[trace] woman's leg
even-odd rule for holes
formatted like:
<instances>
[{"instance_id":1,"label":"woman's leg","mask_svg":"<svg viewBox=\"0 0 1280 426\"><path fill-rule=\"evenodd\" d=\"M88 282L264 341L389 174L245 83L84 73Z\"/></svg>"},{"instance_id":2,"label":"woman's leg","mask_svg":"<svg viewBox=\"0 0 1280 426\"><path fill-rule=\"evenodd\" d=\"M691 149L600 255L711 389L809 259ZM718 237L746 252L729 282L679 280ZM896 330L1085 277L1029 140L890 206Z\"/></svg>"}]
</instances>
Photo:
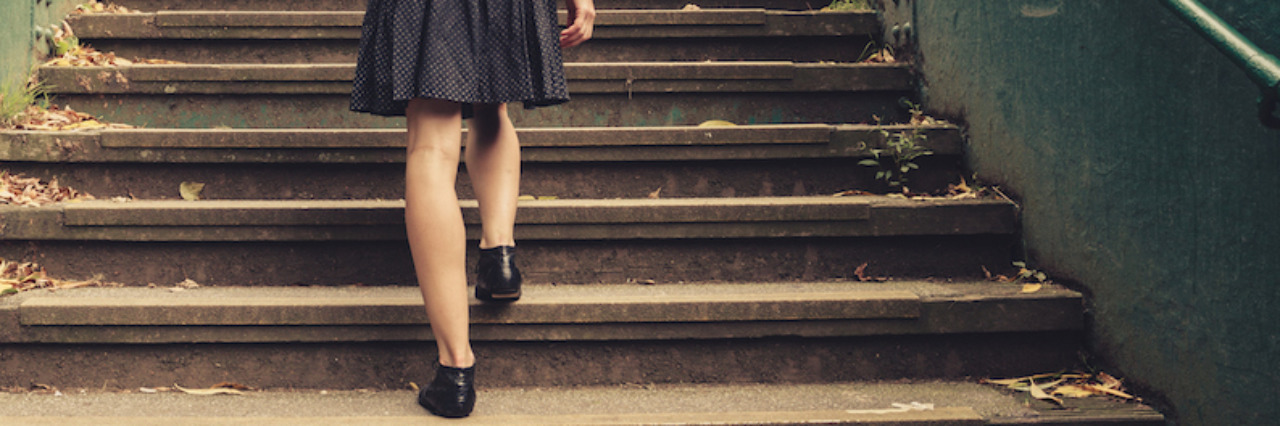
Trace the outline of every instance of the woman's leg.
<instances>
[{"instance_id":1,"label":"woman's leg","mask_svg":"<svg viewBox=\"0 0 1280 426\"><path fill-rule=\"evenodd\" d=\"M480 248L484 249L502 246L515 246L514 227L520 177L520 147L515 129L509 118L506 105L501 104L474 105L474 116L469 123L468 140L465 153L467 169L477 198L483 228Z\"/></svg>"},{"instance_id":2,"label":"woman's leg","mask_svg":"<svg viewBox=\"0 0 1280 426\"><path fill-rule=\"evenodd\" d=\"M461 108L459 103L430 99L415 99L409 103L406 113L408 125L408 143L406 168L405 219L414 264L430 322L438 347L440 365L452 367L470 367L475 363L469 338L469 307L465 268L465 230L455 188L461 140Z\"/></svg>"}]
</instances>

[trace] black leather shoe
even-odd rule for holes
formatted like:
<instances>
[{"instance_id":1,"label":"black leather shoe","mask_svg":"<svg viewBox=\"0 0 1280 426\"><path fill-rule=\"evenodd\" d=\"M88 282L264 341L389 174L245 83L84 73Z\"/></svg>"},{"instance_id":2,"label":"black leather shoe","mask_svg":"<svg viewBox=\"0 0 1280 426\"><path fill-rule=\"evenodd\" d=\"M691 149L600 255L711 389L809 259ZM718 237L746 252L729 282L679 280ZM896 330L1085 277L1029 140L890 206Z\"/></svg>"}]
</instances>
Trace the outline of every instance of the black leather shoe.
<instances>
[{"instance_id":1,"label":"black leather shoe","mask_svg":"<svg viewBox=\"0 0 1280 426\"><path fill-rule=\"evenodd\" d=\"M438 416L449 418L458 418L467 417L473 410L476 397L474 386L474 366L466 368L458 368L443 366L436 362L436 377L427 387L422 389L418 397L418 403L432 413Z\"/></svg>"},{"instance_id":2,"label":"black leather shoe","mask_svg":"<svg viewBox=\"0 0 1280 426\"><path fill-rule=\"evenodd\" d=\"M515 252L515 246L501 246L488 249L481 249L476 268L477 278L476 297L481 300L493 302L513 302L519 299L522 293L521 289L522 277L514 262Z\"/></svg>"}]
</instances>

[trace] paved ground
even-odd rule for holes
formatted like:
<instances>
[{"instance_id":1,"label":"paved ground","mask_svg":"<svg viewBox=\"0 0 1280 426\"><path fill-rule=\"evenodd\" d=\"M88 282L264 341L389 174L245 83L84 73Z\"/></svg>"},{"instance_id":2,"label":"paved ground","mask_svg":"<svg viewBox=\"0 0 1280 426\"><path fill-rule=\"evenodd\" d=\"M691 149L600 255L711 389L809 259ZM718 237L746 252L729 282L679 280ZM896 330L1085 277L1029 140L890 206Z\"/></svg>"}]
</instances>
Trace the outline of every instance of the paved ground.
<instances>
[{"instance_id":1,"label":"paved ground","mask_svg":"<svg viewBox=\"0 0 1280 426\"><path fill-rule=\"evenodd\" d=\"M775 412L844 412L848 410L893 410L893 404L933 404L938 415L948 413L945 407L969 407L981 416L1023 416L1035 414L1018 400L990 387L971 383L932 382L928 383L873 383L776 386L772 385L658 385L596 388L516 389L489 389L481 391L474 420L557 418L565 420L607 413L611 415L705 413L712 418L730 418L746 413ZM0 394L0 424L34 423L38 416L51 423L73 421L134 421L144 417L223 419L252 417L268 420L343 418L388 421L429 418L425 411L416 405L413 391L259 391L240 396L223 395L200 396L177 393L143 394L71 389L54 394Z\"/></svg>"}]
</instances>

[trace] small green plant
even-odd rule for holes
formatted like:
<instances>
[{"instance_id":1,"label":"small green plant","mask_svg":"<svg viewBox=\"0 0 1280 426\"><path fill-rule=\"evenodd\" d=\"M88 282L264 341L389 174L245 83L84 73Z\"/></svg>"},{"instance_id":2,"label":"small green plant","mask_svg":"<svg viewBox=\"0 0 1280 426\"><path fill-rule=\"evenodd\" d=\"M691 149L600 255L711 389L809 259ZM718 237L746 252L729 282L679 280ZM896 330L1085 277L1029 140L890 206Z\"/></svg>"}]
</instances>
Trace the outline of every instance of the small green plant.
<instances>
[{"instance_id":1,"label":"small green plant","mask_svg":"<svg viewBox=\"0 0 1280 426\"><path fill-rule=\"evenodd\" d=\"M32 79L19 82L14 80L5 81L0 87L0 128L6 128L12 126L23 113L32 105L45 98L47 89L44 85Z\"/></svg>"},{"instance_id":2,"label":"small green plant","mask_svg":"<svg viewBox=\"0 0 1280 426\"><path fill-rule=\"evenodd\" d=\"M894 51L892 47L886 44L879 43L874 40L867 43L858 58L856 62L863 63L891 63L896 62L894 55Z\"/></svg>"},{"instance_id":3,"label":"small green plant","mask_svg":"<svg viewBox=\"0 0 1280 426\"><path fill-rule=\"evenodd\" d=\"M867 11L872 10L871 0L833 0L829 5L821 9L823 11Z\"/></svg>"},{"instance_id":4,"label":"small green plant","mask_svg":"<svg viewBox=\"0 0 1280 426\"><path fill-rule=\"evenodd\" d=\"M1045 283L1048 279L1047 275L1043 272L1028 267L1026 263L1021 261L1012 262L1012 266L1019 268L1019 271L1016 280L1026 283Z\"/></svg>"},{"instance_id":5,"label":"small green plant","mask_svg":"<svg viewBox=\"0 0 1280 426\"><path fill-rule=\"evenodd\" d=\"M881 130L887 149L870 149L873 158L861 160L858 165L879 168L874 178L883 181L893 188L902 188L902 192L909 192L905 185L908 180L907 175L910 171L919 169L919 165L914 161L921 157L934 154L923 145L927 136L918 130L895 132Z\"/></svg>"}]
</instances>

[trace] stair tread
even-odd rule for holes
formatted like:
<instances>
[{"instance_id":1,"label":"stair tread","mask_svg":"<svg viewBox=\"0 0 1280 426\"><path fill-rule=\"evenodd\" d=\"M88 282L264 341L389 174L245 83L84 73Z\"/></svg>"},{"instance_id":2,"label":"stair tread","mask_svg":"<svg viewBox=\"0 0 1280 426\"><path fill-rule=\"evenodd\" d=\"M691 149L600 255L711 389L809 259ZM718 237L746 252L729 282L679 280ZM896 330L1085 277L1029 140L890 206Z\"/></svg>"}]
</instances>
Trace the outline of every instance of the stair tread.
<instances>
[{"instance_id":1,"label":"stair tread","mask_svg":"<svg viewBox=\"0 0 1280 426\"><path fill-rule=\"evenodd\" d=\"M868 382L780 385L734 384L706 385L639 385L539 388L480 388L477 408L468 422L491 424L719 424L739 422L755 424L837 423L876 424L1034 424L1076 422L1071 424L1163 424L1163 417L1148 406L1099 398L1067 399L1068 410L1053 409L1045 403L974 382L948 381L925 381L901 383ZM356 423L403 424L437 421L415 404L413 390L351 391L254 391L246 398L234 398L235 410L227 410L228 399L169 393L150 394L89 391L78 393L67 390L61 396L30 394L0 394L0 402L8 408L0 423L29 424L40 419L56 420L61 424L86 424L106 421L136 424L156 424L182 418L184 422L234 422L252 418L258 422L293 424L351 424Z\"/></svg>"},{"instance_id":2,"label":"stair tread","mask_svg":"<svg viewBox=\"0 0 1280 426\"><path fill-rule=\"evenodd\" d=\"M706 62L665 61L661 62L598 62L565 64L565 74L571 94L619 94L690 92L718 93L725 92L813 92L904 91L912 89L911 65L903 63L799 63L787 61L710 61ZM40 78L52 87L52 94L86 94L99 93L171 95L198 94L248 94L252 93L349 95L355 71L355 63L338 64L203 64L64 67L44 65L39 68Z\"/></svg>"},{"instance_id":3,"label":"stair tread","mask_svg":"<svg viewBox=\"0 0 1280 426\"><path fill-rule=\"evenodd\" d=\"M886 147L883 132L919 132L926 137L920 144L938 156L957 156L963 152L959 127L948 124L922 125L814 124L782 125L610 127L518 128L524 163L703 161L862 158L871 156L871 150ZM0 131L0 143L22 148L7 150L3 155L7 161L91 163L317 163L345 164L400 163L404 162L405 129L211 129L145 128L141 129L110 129L67 132ZM76 146L74 150L52 149L59 146Z\"/></svg>"},{"instance_id":4,"label":"stair tread","mask_svg":"<svg viewBox=\"0 0 1280 426\"><path fill-rule=\"evenodd\" d=\"M527 285L522 300L511 305L493 305L471 300L474 340L628 340L702 338L751 338L794 335L816 337L1079 330L1080 326L1080 293L1052 284L1034 293L1023 293L1018 285L987 282L890 281L879 282L616 284L580 285ZM103 343L344 341L417 340L428 338L421 297L416 287L206 287L181 291L162 288L126 287L27 292L0 302L0 311L17 333L13 341ZM76 331L85 326L95 331L87 334Z\"/></svg>"},{"instance_id":5,"label":"stair tread","mask_svg":"<svg viewBox=\"0 0 1280 426\"><path fill-rule=\"evenodd\" d=\"M364 12L360 11L160 11L125 14L93 14L72 16L70 20L79 37L86 40L124 38L159 39L359 39ZM627 9L597 10L593 39L600 40L615 38L717 36L860 36L872 31L878 24L875 12L831 12L770 10L762 8L710 8L694 11L647 9ZM566 19L561 11L561 23Z\"/></svg>"},{"instance_id":6,"label":"stair tread","mask_svg":"<svg viewBox=\"0 0 1280 426\"><path fill-rule=\"evenodd\" d=\"M1004 199L960 199L938 198L919 200L885 196L808 197L673 198L641 199L558 199L521 201L516 232L521 240L586 240L817 237L829 236L987 235L1012 233L1015 228L1013 205ZM403 200L145 200L122 202L100 200L32 207L0 206L6 213L1 224L12 224L3 239L181 241L228 241L403 240ZM464 200L459 202L468 227L480 223L475 200Z\"/></svg>"},{"instance_id":7,"label":"stair tread","mask_svg":"<svg viewBox=\"0 0 1280 426\"><path fill-rule=\"evenodd\" d=\"M303 2L292 0L119 0L115 2L135 10L149 11L162 10L228 10L269 11L274 10L361 11L365 10L365 2L360 0L311 0ZM701 0L696 3L703 9L712 8L752 8L761 7L797 10L811 10L825 4L815 4L801 0ZM595 0L596 10L626 9L679 9L690 3L686 0Z\"/></svg>"}]
</instances>

